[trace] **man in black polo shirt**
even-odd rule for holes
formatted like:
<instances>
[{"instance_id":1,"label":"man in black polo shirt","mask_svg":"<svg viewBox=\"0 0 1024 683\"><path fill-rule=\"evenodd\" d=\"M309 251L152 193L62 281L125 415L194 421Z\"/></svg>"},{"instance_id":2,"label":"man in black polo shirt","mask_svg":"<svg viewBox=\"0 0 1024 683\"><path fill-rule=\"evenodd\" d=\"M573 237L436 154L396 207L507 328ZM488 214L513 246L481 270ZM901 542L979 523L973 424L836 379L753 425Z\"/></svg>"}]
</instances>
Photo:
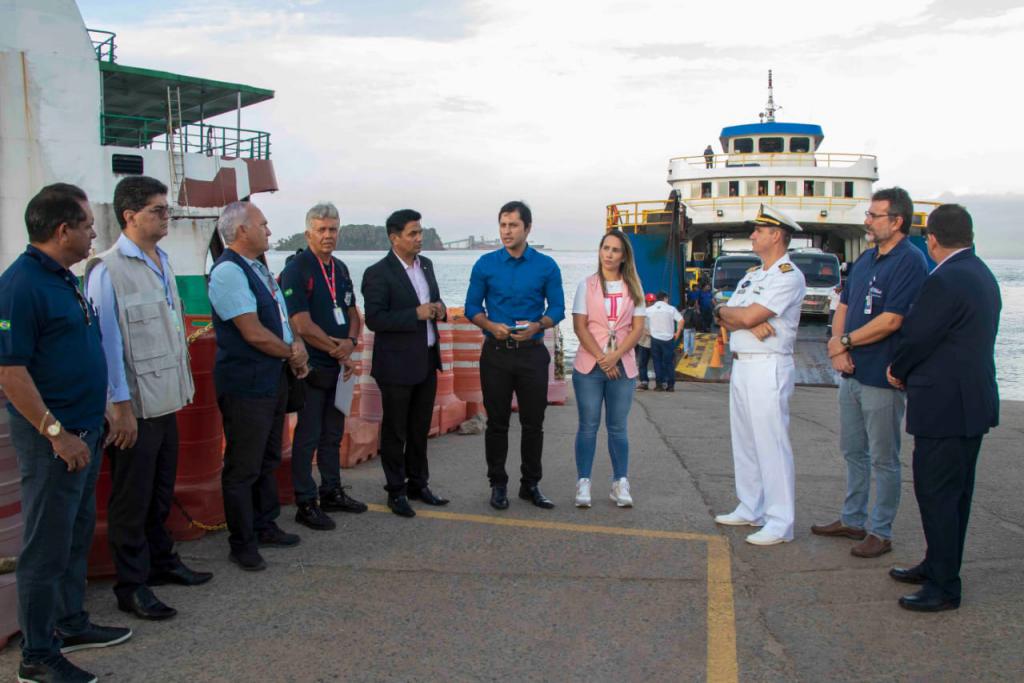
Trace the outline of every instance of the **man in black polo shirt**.
<instances>
[{"instance_id":1,"label":"man in black polo shirt","mask_svg":"<svg viewBox=\"0 0 1024 683\"><path fill-rule=\"evenodd\" d=\"M840 423L840 446L847 464L847 491L840 518L829 524L811 526L814 534L849 538L862 541L850 549L855 557L874 558L892 550L892 527L899 505L901 489L900 443L906 396L889 385L885 373L894 356L900 328L928 273L924 254L906 238L912 221L913 203L906 191L896 187L875 192L865 218L867 238L875 246L865 251L852 266L833 320L833 335L827 345L834 369L842 373L839 391ZM868 516L868 507L872 471L876 482L875 505Z\"/></svg>"},{"instance_id":2,"label":"man in black polo shirt","mask_svg":"<svg viewBox=\"0 0 1024 683\"><path fill-rule=\"evenodd\" d=\"M83 607L89 549L95 524L94 492L100 465L108 373L94 310L84 297L69 267L87 257L94 237L93 218L86 194L76 186L60 183L44 187L28 204L25 217L30 243L25 252L0 276L0 383L9 400L11 441L19 458L24 543L17 567L19 621L23 637L19 681L96 681L95 677L71 664L61 654L81 649L114 645L131 638L132 630L93 625Z\"/></svg>"},{"instance_id":3,"label":"man in black polo shirt","mask_svg":"<svg viewBox=\"0 0 1024 683\"><path fill-rule=\"evenodd\" d=\"M297 506L296 521L314 530L333 530L336 524L324 511L361 513L367 510L367 505L348 496L341 483L339 450L344 430L345 416L335 406L335 392L343 367L346 378L354 369L349 357L358 344L362 320L356 306L352 282L346 265L332 255L337 245L340 218L336 207L330 203L321 203L307 211L305 232L308 248L294 257L281 273L281 283L292 328L306 343L309 351L310 373L306 378L306 397L295 427L291 467ZM312 459L315 451L320 474L319 499L317 485L312 476Z\"/></svg>"}]
</instances>

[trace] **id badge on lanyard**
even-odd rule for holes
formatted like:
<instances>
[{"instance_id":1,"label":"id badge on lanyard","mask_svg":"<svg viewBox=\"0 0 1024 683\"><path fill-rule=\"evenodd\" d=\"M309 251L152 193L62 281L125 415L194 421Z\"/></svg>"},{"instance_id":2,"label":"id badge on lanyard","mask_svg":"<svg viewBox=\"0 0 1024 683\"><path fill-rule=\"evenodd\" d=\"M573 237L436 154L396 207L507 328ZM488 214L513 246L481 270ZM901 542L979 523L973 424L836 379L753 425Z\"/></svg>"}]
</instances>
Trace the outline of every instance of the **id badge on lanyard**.
<instances>
[{"instance_id":1,"label":"id badge on lanyard","mask_svg":"<svg viewBox=\"0 0 1024 683\"><path fill-rule=\"evenodd\" d=\"M324 263L317 258L319 264L333 304L333 314L336 325L343 326L347 323L344 311L339 304L337 298L337 291L335 275L335 267L333 257L331 260L331 270L330 277L328 277L326 269L323 264Z\"/></svg>"},{"instance_id":2,"label":"id badge on lanyard","mask_svg":"<svg viewBox=\"0 0 1024 683\"><path fill-rule=\"evenodd\" d=\"M335 305L333 309L333 313L336 324L343 327L346 323L346 319L345 314L343 310L339 305Z\"/></svg>"}]
</instances>

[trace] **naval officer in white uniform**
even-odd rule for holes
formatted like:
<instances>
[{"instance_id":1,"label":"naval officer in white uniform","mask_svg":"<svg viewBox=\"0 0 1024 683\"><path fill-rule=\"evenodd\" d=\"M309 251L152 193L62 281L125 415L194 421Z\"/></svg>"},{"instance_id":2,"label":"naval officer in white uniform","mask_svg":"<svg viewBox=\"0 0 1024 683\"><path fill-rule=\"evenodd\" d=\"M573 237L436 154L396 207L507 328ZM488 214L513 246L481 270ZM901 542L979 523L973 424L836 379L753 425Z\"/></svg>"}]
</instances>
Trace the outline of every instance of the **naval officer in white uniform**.
<instances>
[{"instance_id":1,"label":"naval officer in white uniform","mask_svg":"<svg viewBox=\"0 0 1024 683\"><path fill-rule=\"evenodd\" d=\"M762 259L762 266L751 268L740 282L728 303L715 309L716 321L732 333L729 344L733 359L730 383L730 419L736 490L739 503L733 512L716 516L715 522L727 525L764 527L747 537L746 541L755 545L771 545L791 541L793 537L795 502L795 475L789 433L789 404L795 380L793 352L805 289L805 277L788 257L788 247L793 233L801 230L800 226L780 211L762 204L750 237L753 251Z\"/></svg>"}]
</instances>

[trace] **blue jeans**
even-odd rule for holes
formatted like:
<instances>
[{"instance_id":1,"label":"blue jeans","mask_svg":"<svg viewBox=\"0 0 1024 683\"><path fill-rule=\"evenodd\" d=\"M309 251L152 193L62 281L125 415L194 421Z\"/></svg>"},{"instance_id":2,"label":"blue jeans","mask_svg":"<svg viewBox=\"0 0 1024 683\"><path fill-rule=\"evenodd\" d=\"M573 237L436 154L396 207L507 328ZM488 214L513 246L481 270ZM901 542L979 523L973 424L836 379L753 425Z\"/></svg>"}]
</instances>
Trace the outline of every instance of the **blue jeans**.
<instances>
[{"instance_id":1,"label":"blue jeans","mask_svg":"<svg viewBox=\"0 0 1024 683\"><path fill-rule=\"evenodd\" d=\"M648 367L651 357L651 349L648 347L643 347L638 344L635 348L636 352L636 358L639 374L639 381L644 384L647 384L649 380L648 375Z\"/></svg>"},{"instance_id":2,"label":"blue jeans","mask_svg":"<svg viewBox=\"0 0 1024 683\"><path fill-rule=\"evenodd\" d=\"M905 409L905 394L896 390L865 385L852 378L843 378L839 390L840 426L840 446L847 463L847 490L841 516L843 524L850 527L865 528L881 539L891 539L893 522L899 506L901 491L901 469L900 460L901 430ZM868 519L868 507L872 470L876 481L875 503L870 515L870 527L865 526Z\"/></svg>"},{"instance_id":3,"label":"blue jeans","mask_svg":"<svg viewBox=\"0 0 1024 683\"><path fill-rule=\"evenodd\" d=\"M12 414L10 420L11 440L19 460L24 541L16 569L19 621L23 635L22 654L25 660L36 661L58 653L62 642L54 629L65 635L76 635L89 627L89 615L83 608L89 550L92 542L96 516L95 489L101 463L100 428L89 432L82 437L90 451L90 462L84 470L68 472L66 462L55 456L50 442L21 416Z\"/></svg>"},{"instance_id":4,"label":"blue jeans","mask_svg":"<svg viewBox=\"0 0 1024 683\"><path fill-rule=\"evenodd\" d=\"M572 378L579 417L579 425L575 442L575 458L579 478L590 478L596 448L597 434L600 423L602 402L605 406L605 419L608 438L608 447L613 469L613 478L617 479L628 476L629 449L627 431L627 423L636 385L636 378L626 378L623 366L619 363L620 378L612 380L596 365L590 373L584 374L574 369Z\"/></svg>"},{"instance_id":5,"label":"blue jeans","mask_svg":"<svg viewBox=\"0 0 1024 683\"><path fill-rule=\"evenodd\" d=\"M664 341L656 339L652 337L651 342L652 346L651 349L653 357L656 383L668 387L673 387L675 383L674 358L674 353L676 340L672 339Z\"/></svg>"},{"instance_id":6,"label":"blue jeans","mask_svg":"<svg viewBox=\"0 0 1024 683\"><path fill-rule=\"evenodd\" d=\"M686 328L683 332L684 353L689 356L693 354L695 349L695 336L696 330L693 328Z\"/></svg>"}]
</instances>

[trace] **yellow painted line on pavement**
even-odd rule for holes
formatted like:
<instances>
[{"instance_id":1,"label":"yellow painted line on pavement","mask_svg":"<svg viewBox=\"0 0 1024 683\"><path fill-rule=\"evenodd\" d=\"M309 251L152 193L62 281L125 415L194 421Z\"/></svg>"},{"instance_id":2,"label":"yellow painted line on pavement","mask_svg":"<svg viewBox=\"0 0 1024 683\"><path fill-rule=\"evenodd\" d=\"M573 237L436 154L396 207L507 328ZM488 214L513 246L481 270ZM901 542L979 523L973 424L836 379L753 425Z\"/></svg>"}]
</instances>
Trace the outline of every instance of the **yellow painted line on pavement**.
<instances>
[{"instance_id":1,"label":"yellow painted line on pavement","mask_svg":"<svg viewBox=\"0 0 1024 683\"><path fill-rule=\"evenodd\" d=\"M669 540L703 542L707 546L707 680L711 683L736 683L738 679L738 665L736 648L735 616L730 553L728 541L720 536L687 532L591 525L523 519L505 516L492 516L419 509L416 517L508 527ZM385 505L369 504L369 510L376 512L391 513Z\"/></svg>"}]
</instances>

